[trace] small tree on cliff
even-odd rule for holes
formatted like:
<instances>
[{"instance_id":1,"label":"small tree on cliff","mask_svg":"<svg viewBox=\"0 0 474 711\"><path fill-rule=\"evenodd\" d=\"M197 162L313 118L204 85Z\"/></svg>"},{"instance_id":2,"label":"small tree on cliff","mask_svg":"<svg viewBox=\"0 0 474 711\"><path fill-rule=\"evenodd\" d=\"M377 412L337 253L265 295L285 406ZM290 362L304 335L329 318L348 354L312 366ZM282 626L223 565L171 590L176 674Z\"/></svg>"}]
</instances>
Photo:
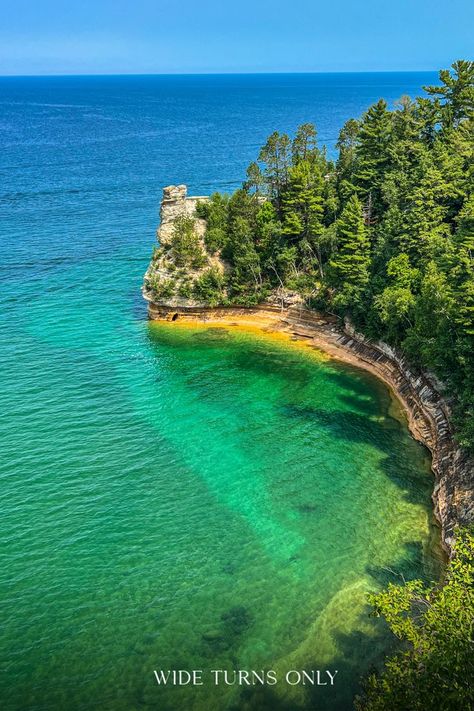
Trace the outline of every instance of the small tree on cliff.
<instances>
[{"instance_id":1,"label":"small tree on cliff","mask_svg":"<svg viewBox=\"0 0 474 711\"><path fill-rule=\"evenodd\" d=\"M195 231L195 227L193 218L183 215L176 218L174 222L171 243L172 252L176 266L185 268L198 269L205 265L206 259L198 237Z\"/></svg>"},{"instance_id":2,"label":"small tree on cliff","mask_svg":"<svg viewBox=\"0 0 474 711\"><path fill-rule=\"evenodd\" d=\"M369 280L370 252L370 244L360 202L355 194L348 201L336 225L336 251L330 261L329 281L336 289L337 293L334 299L334 306L344 308L351 304L357 304L360 300L361 295Z\"/></svg>"}]
</instances>

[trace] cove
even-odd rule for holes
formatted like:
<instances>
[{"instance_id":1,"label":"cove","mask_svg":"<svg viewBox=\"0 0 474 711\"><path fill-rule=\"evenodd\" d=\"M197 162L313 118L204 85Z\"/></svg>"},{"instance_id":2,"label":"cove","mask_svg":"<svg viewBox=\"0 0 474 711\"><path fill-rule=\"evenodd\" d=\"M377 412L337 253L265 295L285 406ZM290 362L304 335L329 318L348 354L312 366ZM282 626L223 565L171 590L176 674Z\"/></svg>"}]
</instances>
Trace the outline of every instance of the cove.
<instances>
[{"instance_id":1,"label":"cove","mask_svg":"<svg viewBox=\"0 0 474 711\"><path fill-rule=\"evenodd\" d=\"M289 669L337 668L337 681L330 691L278 684L270 688L245 691L212 686L160 689L155 692L166 708L239 708L242 693L249 708L302 708L349 709L361 675L389 649L385 628L367 616L366 593L400 576L432 579L440 574L439 536L432 519L430 496L433 483L427 451L409 436L404 418L385 386L370 374L287 340L282 334L180 323L151 323L148 342L154 355L160 402L160 416L167 440L180 455L181 466L204 488L206 501L188 500L189 516L181 523L179 557L192 557L183 599L174 601L160 641L160 667L172 668L178 658L181 669L272 669L282 679ZM187 498L183 481L183 501Z\"/></svg>"},{"instance_id":2,"label":"cove","mask_svg":"<svg viewBox=\"0 0 474 711\"><path fill-rule=\"evenodd\" d=\"M250 700L244 690L217 688L157 691L153 668L275 669L280 680L288 669L338 669L333 708L345 708L364 664L382 655L386 643L383 634L364 613L365 591L390 580L389 570L429 578L438 576L437 530L432 528L430 495L433 483L426 451L409 437L385 388L365 374L256 335L178 332L148 324L139 288L149 260L159 186L188 179L191 194L236 189L256 149L276 127L296 126L302 116L315 117L332 156L341 124L384 95L389 103L435 81L436 74L253 76L2 78L2 254L0 367L2 516L0 525L4 560L0 573L3 613L0 655L6 672L0 680L4 711L99 711L234 709L243 703L259 708L311 709L311 701L298 686L288 699L285 685L255 690ZM197 144L205 126L208 140Z\"/></svg>"}]
</instances>

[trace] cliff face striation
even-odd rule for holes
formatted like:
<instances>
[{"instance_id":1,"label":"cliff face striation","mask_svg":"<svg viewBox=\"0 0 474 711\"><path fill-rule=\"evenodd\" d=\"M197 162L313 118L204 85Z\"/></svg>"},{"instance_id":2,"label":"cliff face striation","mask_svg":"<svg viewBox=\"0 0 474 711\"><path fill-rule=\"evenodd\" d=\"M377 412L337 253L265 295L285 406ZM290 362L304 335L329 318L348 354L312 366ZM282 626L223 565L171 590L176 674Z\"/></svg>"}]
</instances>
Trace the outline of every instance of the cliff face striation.
<instances>
[{"instance_id":1,"label":"cliff face striation","mask_svg":"<svg viewBox=\"0 0 474 711\"><path fill-rule=\"evenodd\" d=\"M207 250L204 239L206 223L196 215L196 210L198 203L207 201L208 197L187 197L187 189L185 185L164 187L160 211L160 225L157 232L158 246L156 246L148 269L145 275L142 292L145 299L152 303L174 307L185 307L206 306L209 302L206 296L206 286L210 281L213 285L218 283L225 271L225 264L218 254L210 255Z\"/></svg>"},{"instance_id":2,"label":"cliff face striation","mask_svg":"<svg viewBox=\"0 0 474 711\"><path fill-rule=\"evenodd\" d=\"M263 329L287 332L293 338L302 339L336 357L364 368L383 380L392 390L406 410L411 434L431 451L435 485L433 493L434 513L442 528L442 542L447 552L451 553L455 526L474 523L474 461L456 443L451 424L451 412L449 402L443 394L443 387L431 374L416 372L402 355L385 343L370 341L353 329L352 325L305 308L290 295L275 294L268 302L255 307L225 306L226 296L223 290L221 304L208 303L201 285L208 277L226 273L226 265L219 255L210 256L206 251L204 239L206 224L196 216L196 204L206 198L186 198L186 186L164 188L161 209L161 222L158 232L160 247L156 249L144 279L143 294L149 305L148 310L150 319L165 320L180 319L257 325ZM201 259L185 268L180 254L180 223L193 233L191 254L195 252L196 244L202 252Z\"/></svg>"}]
</instances>

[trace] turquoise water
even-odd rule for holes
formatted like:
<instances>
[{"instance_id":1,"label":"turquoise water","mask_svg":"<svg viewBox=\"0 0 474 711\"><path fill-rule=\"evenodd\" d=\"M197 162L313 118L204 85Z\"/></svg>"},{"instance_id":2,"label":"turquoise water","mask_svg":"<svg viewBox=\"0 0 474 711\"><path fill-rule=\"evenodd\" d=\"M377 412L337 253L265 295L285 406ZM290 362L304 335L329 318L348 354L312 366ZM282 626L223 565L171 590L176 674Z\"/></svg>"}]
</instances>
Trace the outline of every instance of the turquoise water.
<instances>
[{"instance_id":1,"label":"turquoise water","mask_svg":"<svg viewBox=\"0 0 474 711\"><path fill-rule=\"evenodd\" d=\"M371 75L366 77L224 78L129 79L0 80L1 168L1 275L0 422L2 635L0 639L2 708L13 711L158 709L162 711L210 709L348 709L359 675L387 649L384 628L367 617L364 594L402 573L407 577L438 575L438 535L432 524L430 501L432 482L427 452L412 440L385 387L363 372L325 359L296 345L246 332L148 324L139 289L152 245L159 187L175 180L187 180L195 193L237 183L255 143L286 119L289 126L319 116L329 141L339 122L387 91L394 98L434 79L428 75ZM287 669L339 669L334 690L278 686L243 690L231 686L158 689L153 669L275 669L281 677Z\"/></svg>"}]
</instances>

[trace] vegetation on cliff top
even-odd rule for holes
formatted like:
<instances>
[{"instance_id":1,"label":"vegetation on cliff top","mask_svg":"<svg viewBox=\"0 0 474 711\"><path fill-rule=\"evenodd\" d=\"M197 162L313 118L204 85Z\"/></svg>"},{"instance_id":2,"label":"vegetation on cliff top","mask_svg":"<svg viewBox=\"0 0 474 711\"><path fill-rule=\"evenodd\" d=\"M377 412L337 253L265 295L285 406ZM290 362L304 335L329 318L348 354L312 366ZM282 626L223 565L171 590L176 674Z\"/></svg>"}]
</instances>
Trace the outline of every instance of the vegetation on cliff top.
<instances>
[{"instance_id":1,"label":"vegetation on cliff top","mask_svg":"<svg viewBox=\"0 0 474 711\"><path fill-rule=\"evenodd\" d=\"M292 141L286 134L273 133L247 171L247 182L231 196L217 194L198 206L198 214L208 222L205 240L208 253L219 255L229 265L224 277L208 279L202 293L212 303L257 304L272 296L297 294L306 304L352 318L358 328L371 337L380 338L401 349L415 366L432 370L448 383L458 399L456 421L460 443L473 449L474 443L474 62L457 61L450 71L440 71L441 86L426 88L427 96L413 101L405 96L392 111L382 99L370 108L360 120L350 119L343 127L338 140L339 158L333 163L318 146L315 127L311 124L300 125Z\"/></svg>"},{"instance_id":2,"label":"vegetation on cliff top","mask_svg":"<svg viewBox=\"0 0 474 711\"><path fill-rule=\"evenodd\" d=\"M474 62L459 61L440 73L440 86L425 88L427 95L414 101L404 96L393 111L381 99L359 120L350 119L340 131L337 160L332 163L318 146L316 130L312 124L300 125L293 139L274 131L249 168L244 186L231 195L214 194L209 201L197 205L197 215L206 220L205 244L208 260L206 268L202 244L193 237L190 223L178 224L174 242L167 248L175 251L173 267L178 273L150 288L158 295L176 294L210 304L254 305L272 298L287 304L291 300L351 318L366 335L389 342L407 355L413 365L436 372L456 396L457 437L462 445L474 451ZM460 530L443 585L427 588L419 581L410 581L372 596L376 616L384 616L395 635L404 643L401 651L387 662L381 674L369 677L363 696L356 700L357 711L455 711L474 708L474 532ZM209 254L226 266L222 272L209 265ZM201 268L192 281L189 273Z\"/></svg>"}]
</instances>

